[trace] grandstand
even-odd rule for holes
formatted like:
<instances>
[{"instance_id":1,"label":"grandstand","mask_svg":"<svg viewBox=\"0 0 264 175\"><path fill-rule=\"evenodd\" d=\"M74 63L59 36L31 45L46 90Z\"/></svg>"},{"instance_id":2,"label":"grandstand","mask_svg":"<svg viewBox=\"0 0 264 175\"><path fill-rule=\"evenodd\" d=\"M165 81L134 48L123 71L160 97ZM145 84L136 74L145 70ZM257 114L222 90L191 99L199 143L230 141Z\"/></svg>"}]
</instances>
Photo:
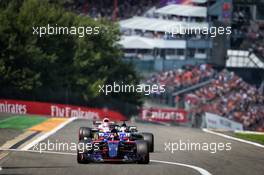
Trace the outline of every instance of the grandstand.
<instances>
[{"instance_id":1,"label":"grandstand","mask_svg":"<svg viewBox=\"0 0 264 175\"><path fill-rule=\"evenodd\" d=\"M231 24L232 8L232 0L222 0L218 1L212 0L150 0L146 1L130 0L113 0L97 1L91 0L83 1L77 0L72 4L64 5L69 9L74 11L82 15L86 15L96 19L104 18L116 21L119 23L122 36L120 43L123 47L124 53L124 60L135 63L140 70L153 71L158 71L169 70L187 64L196 64L209 63L215 65L224 66L227 55L227 51L230 47L229 37L223 36L218 36L213 38L201 32L183 34L182 31L192 31L197 30L201 31L201 29L221 26L225 27ZM132 43L138 43L137 46ZM171 40L176 41L171 43Z\"/></svg>"},{"instance_id":2,"label":"grandstand","mask_svg":"<svg viewBox=\"0 0 264 175\"><path fill-rule=\"evenodd\" d=\"M171 65L177 66L177 61L185 62L185 60L191 60L191 63L202 63L208 60L210 51L212 48L212 40L207 36L200 33L191 34L182 32L191 30L195 27L195 30L201 30L205 28L209 28L209 24L207 20L207 7L190 5L169 4L159 8L154 7L143 15L139 17L137 16L119 21L121 31L123 36L120 42L124 49L125 59L133 60L144 60L140 63L144 64L146 60L159 60L152 63L160 66L153 67L153 71L167 70L172 69ZM171 63L166 64L167 60ZM136 45L132 43L137 43Z\"/></svg>"},{"instance_id":3,"label":"grandstand","mask_svg":"<svg viewBox=\"0 0 264 175\"><path fill-rule=\"evenodd\" d=\"M158 71L169 70L187 64L197 64L208 63L219 66L237 67L241 67L248 63L250 68L254 67L258 68L264 60L263 57L263 30L263 1L249 0L218 0L149 0L145 1L133 0L76 0L65 3L65 7L82 15L90 16L95 19L105 18L111 20L118 21L122 35L120 43L123 47L124 53L124 60L132 62L141 70L144 68L148 71ZM193 26L199 29L207 27L218 27L220 26L232 26L232 35L226 36L209 37L200 33L183 35L180 31L185 30L189 31ZM168 33L173 27L177 32L172 36ZM248 59L244 55L240 57L241 53L249 52ZM243 62L237 60L237 58Z\"/></svg>"},{"instance_id":4,"label":"grandstand","mask_svg":"<svg viewBox=\"0 0 264 175\"><path fill-rule=\"evenodd\" d=\"M153 84L165 85L167 94L152 94L153 100L159 103L171 104L184 109L187 110L194 115L200 114L201 115L207 112L213 113L218 115L243 124L244 128L248 130L255 130L264 131L264 107L263 84L259 89L247 83L234 73L225 69L221 71L214 70L211 65L202 65L199 67L195 66L187 67L183 69L176 69L172 71L167 71L155 74L145 80L146 83ZM183 103L183 105L178 105Z\"/></svg>"},{"instance_id":5,"label":"grandstand","mask_svg":"<svg viewBox=\"0 0 264 175\"><path fill-rule=\"evenodd\" d=\"M73 9L82 15L87 15L95 19L104 18L115 21L119 24L122 36L119 43L124 52L124 60L135 64L140 73L149 72L142 82L148 84L165 85L166 92L151 94L151 101L159 105L166 105L170 107L183 108L188 111L194 116L209 112L243 124L244 129L264 131L264 95L264 54L263 50L264 26L263 1L249 0L177 0L158 0L140 1L134 0L100 1L79 1ZM231 36L221 35L211 37L200 32L186 33L182 31L190 31L213 27L227 27L232 26L232 32Z\"/></svg>"},{"instance_id":6,"label":"grandstand","mask_svg":"<svg viewBox=\"0 0 264 175\"><path fill-rule=\"evenodd\" d=\"M120 5L115 3L111 5L110 1L95 6L90 5L89 15L95 18L102 17L106 17L112 20L118 19L118 22L122 36L119 42L124 52L124 60L134 63L141 73L147 71L151 73L143 82L149 84L153 84L166 85L166 93L162 94L157 93L151 95L151 99L155 102L187 109L196 114L198 113L211 112L232 120L242 123L245 129L256 130L263 130L264 126L263 112L263 107L264 103L263 98L264 77L262 75L264 69L263 54L263 15L263 2L259 1L227 0L184 0L180 1L164 0L157 1L153 0L144 2L136 3L136 1L131 0L126 3L120 0ZM184 33L181 31L189 31L222 26L232 26L232 35L228 36L223 36L211 37L200 32L196 33ZM104 6L109 6L112 11L106 11ZM251 86L248 82L255 84ZM241 77L247 81L246 83Z\"/></svg>"}]
</instances>

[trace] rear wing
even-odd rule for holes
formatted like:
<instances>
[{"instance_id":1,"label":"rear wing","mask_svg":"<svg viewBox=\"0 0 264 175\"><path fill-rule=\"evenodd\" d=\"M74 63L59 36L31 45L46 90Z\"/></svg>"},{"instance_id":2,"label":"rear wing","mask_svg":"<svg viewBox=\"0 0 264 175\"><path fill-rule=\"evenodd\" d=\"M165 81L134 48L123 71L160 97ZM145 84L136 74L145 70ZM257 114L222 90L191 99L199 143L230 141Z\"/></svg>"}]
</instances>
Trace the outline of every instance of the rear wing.
<instances>
[{"instance_id":1,"label":"rear wing","mask_svg":"<svg viewBox=\"0 0 264 175\"><path fill-rule=\"evenodd\" d=\"M137 132L138 131L136 126L128 126L128 131L133 132Z\"/></svg>"},{"instance_id":2,"label":"rear wing","mask_svg":"<svg viewBox=\"0 0 264 175\"><path fill-rule=\"evenodd\" d=\"M93 125L96 126L98 126L102 124L104 122L100 121L93 121ZM117 124L115 122L111 121L110 120L109 124L112 125Z\"/></svg>"}]
</instances>

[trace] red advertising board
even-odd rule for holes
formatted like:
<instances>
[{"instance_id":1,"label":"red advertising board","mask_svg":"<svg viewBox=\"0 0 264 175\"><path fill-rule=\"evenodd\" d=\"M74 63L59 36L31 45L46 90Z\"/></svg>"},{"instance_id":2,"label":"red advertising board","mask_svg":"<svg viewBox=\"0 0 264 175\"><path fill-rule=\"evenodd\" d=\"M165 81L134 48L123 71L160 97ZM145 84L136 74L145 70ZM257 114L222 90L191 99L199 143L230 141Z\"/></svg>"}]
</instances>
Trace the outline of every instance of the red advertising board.
<instances>
[{"instance_id":1,"label":"red advertising board","mask_svg":"<svg viewBox=\"0 0 264 175\"><path fill-rule=\"evenodd\" d=\"M101 119L106 116L112 120L125 120L126 118L125 116L118 112L110 110L108 110L93 108L84 107L69 105L59 104L47 103L31 101L11 100L4 99L0 99L0 112L4 113L19 114L28 114L43 115L53 117L63 117L67 118L74 117L79 117L91 119Z\"/></svg>"},{"instance_id":2,"label":"red advertising board","mask_svg":"<svg viewBox=\"0 0 264 175\"><path fill-rule=\"evenodd\" d=\"M146 121L150 121L167 122L176 122L183 123L188 121L187 116L187 111L186 111L182 109L168 109L150 108L143 108L140 116L142 120Z\"/></svg>"}]
</instances>

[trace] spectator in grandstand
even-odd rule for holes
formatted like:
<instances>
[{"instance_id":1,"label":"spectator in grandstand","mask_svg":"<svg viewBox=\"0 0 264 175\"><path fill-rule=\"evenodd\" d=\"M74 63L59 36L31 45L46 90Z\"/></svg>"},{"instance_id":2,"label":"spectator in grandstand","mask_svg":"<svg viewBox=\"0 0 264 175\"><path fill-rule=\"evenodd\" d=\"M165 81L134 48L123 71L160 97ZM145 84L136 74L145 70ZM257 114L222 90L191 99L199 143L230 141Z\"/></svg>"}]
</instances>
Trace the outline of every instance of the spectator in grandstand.
<instances>
[{"instance_id":1,"label":"spectator in grandstand","mask_svg":"<svg viewBox=\"0 0 264 175\"><path fill-rule=\"evenodd\" d=\"M198 107L199 111L202 108L204 112L209 112L214 113L232 120L242 123L245 129L256 130L264 130L263 124L264 116L264 98L255 87L250 85L245 82L240 78L233 73L225 70L219 73L216 79L206 87L201 88L194 93L200 100Z\"/></svg>"}]
</instances>

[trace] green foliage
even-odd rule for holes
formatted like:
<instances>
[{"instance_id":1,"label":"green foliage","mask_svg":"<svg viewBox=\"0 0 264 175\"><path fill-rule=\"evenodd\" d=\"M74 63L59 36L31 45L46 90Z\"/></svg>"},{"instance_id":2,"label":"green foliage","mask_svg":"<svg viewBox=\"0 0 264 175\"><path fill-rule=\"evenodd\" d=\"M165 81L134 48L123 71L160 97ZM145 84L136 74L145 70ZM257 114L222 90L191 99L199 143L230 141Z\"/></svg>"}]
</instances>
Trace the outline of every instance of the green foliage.
<instances>
[{"instance_id":1,"label":"green foliage","mask_svg":"<svg viewBox=\"0 0 264 175\"><path fill-rule=\"evenodd\" d=\"M62 8L62 4L72 2L69 0L60 1L36 0L20 0L0 1L0 78L1 90L10 88L27 95L28 98L39 100L52 99L50 100L56 102L55 97L48 98L48 92L60 93L65 91L57 101L62 101L70 94L77 94L76 97L79 97L82 102L90 102L96 98L104 98L104 96L98 92L98 85L122 81L127 83L134 84L140 82L132 66L122 62L120 58L122 53L116 42L120 37L118 28L115 24L102 20L98 21L66 11ZM78 37L78 35L46 35L41 37L34 35L32 27L47 26L47 24L61 26L89 26L93 27L98 26L100 29L100 34L96 35L85 35L85 37ZM114 94L110 97L125 102L140 105L140 95L136 94Z\"/></svg>"}]
</instances>

